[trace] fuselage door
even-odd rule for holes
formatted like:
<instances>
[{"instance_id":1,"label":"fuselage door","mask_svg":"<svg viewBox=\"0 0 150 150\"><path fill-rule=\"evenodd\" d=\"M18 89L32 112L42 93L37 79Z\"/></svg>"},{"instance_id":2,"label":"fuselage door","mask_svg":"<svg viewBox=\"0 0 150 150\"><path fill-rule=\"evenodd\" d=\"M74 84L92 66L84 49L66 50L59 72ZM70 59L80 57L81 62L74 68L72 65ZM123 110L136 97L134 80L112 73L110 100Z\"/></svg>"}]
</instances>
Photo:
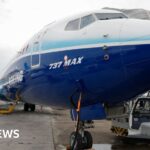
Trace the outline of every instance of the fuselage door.
<instances>
[{"instance_id":1,"label":"fuselage door","mask_svg":"<svg viewBox=\"0 0 150 150\"><path fill-rule=\"evenodd\" d=\"M40 66L40 60L39 47L39 41L35 41L32 46L31 60L31 66L32 68L36 68Z\"/></svg>"}]
</instances>

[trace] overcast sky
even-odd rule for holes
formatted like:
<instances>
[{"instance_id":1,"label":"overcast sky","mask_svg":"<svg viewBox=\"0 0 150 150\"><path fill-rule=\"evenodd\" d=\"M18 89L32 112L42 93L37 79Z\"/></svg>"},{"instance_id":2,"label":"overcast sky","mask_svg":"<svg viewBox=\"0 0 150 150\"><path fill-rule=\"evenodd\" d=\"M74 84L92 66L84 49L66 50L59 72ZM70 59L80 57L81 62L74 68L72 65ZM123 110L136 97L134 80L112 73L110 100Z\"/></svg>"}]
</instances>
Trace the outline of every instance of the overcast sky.
<instances>
[{"instance_id":1,"label":"overcast sky","mask_svg":"<svg viewBox=\"0 0 150 150\"><path fill-rule=\"evenodd\" d=\"M0 65L0 71L8 61L15 53L31 36L45 25L55 20L57 20L76 13L82 12L87 10L100 9L104 7L125 8L142 8L150 10L150 0L0 0Z\"/></svg>"}]
</instances>

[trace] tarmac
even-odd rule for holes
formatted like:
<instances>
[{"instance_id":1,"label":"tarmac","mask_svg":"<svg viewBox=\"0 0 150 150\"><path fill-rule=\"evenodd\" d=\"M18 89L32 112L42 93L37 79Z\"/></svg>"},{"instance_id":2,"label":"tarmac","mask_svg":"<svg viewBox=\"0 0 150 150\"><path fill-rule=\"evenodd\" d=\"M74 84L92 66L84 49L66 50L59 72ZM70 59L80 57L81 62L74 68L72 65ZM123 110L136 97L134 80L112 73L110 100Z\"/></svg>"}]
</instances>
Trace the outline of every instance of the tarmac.
<instances>
[{"instance_id":1,"label":"tarmac","mask_svg":"<svg viewBox=\"0 0 150 150\"><path fill-rule=\"evenodd\" d=\"M38 112L33 113L29 112L26 113L20 110L18 110L13 113L8 115L1 115L0 118L0 129L3 130L9 130L7 131L15 130L19 130L19 138L15 139L16 138L1 138L0 141L0 150L13 150L11 149L18 150L54 150L54 144L52 126L51 121L51 117L49 114Z\"/></svg>"},{"instance_id":2,"label":"tarmac","mask_svg":"<svg viewBox=\"0 0 150 150\"><path fill-rule=\"evenodd\" d=\"M19 130L19 138L4 138L0 138L0 150L13 150L11 149L18 150L65 150L68 144L70 134L74 129L74 122L71 121L69 114L69 110L55 109L55 110L48 107L38 107L35 112L24 112L22 106L18 106L13 114L5 115L0 115L0 130ZM134 150L132 149L141 150L150 150L150 141L134 140L121 139L112 134L110 130L111 125L111 121L95 121L95 128L88 130L92 133L93 139L95 144L93 146L93 150ZM0 136L1 137L1 131Z\"/></svg>"}]
</instances>

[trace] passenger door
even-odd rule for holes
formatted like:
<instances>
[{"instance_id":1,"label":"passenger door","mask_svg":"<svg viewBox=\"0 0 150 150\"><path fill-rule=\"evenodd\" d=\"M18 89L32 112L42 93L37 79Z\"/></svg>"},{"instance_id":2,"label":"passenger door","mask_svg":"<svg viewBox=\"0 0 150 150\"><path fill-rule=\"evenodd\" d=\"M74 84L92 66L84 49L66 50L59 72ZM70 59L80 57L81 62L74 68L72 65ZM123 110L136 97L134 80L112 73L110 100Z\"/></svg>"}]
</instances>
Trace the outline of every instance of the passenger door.
<instances>
[{"instance_id":1,"label":"passenger door","mask_svg":"<svg viewBox=\"0 0 150 150\"><path fill-rule=\"evenodd\" d=\"M31 68L36 68L40 66L40 58L39 47L40 49L39 45L39 41L34 41L36 42L33 42L31 56Z\"/></svg>"}]
</instances>

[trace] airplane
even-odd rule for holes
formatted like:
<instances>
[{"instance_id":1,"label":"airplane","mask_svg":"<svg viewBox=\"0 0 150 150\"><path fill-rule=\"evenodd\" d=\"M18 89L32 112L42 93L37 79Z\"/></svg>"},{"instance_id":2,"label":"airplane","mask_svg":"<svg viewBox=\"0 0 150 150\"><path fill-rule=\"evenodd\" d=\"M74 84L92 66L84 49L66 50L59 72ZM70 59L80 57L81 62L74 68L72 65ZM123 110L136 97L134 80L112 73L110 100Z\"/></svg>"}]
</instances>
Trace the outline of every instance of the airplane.
<instances>
[{"instance_id":1,"label":"airplane","mask_svg":"<svg viewBox=\"0 0 150 150\"><path fill-rule=\"evenodd\" d=\"M73 132L70 137L70 149L73 150L87 149L92 147L93 141L91 134L86 129L93 126L93 120L98 120L105 119L107 116L106 108L110 108L129 100L149 90L150 90L150 21L146 20L128 18L124 13L118 11L101 9L82 13L54 22L47 25L30 39L10 62L0 81L1 90L0 91L0 99L7 100L15 100L19 97L20 100L25 102L24 108L27 112L30 108L33 112L35 109L35 104L47 105L56 108L70 109L71 118L76 121L76 131Z\"/></svg>"}]
</instances>

